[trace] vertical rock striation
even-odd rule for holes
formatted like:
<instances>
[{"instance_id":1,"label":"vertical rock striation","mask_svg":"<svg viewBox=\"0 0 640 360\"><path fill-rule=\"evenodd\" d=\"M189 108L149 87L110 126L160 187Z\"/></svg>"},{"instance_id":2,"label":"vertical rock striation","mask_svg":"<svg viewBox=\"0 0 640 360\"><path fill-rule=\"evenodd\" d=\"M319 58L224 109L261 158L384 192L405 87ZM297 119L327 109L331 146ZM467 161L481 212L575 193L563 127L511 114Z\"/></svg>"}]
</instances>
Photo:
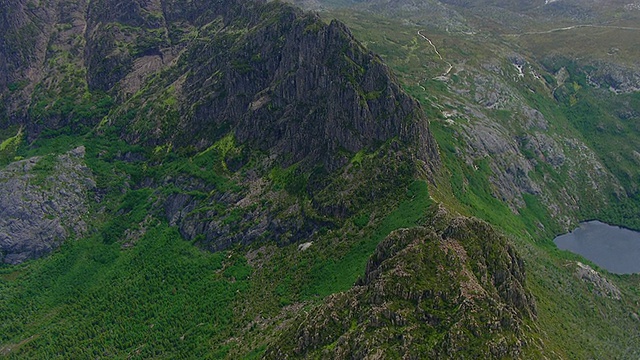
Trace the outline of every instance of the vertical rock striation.
<instances>
[{"instance_id":1,"label":"vertical rock striation","mask_svg":"<svg viewBox=\"0 0 640 360\"><path fill-rule=\"evenodd\" d=\"M32 258L38 258L54 250L66 239L72 236L83 236L87 230L86 217L88 210L87 200L88 192L95 188L95 183L89 170L83 163L84 147L80 147L67 153L58 156L36 157L15 162L0 171L0 261L12 264L16 264Z\"/></svg>"}]
</instances>

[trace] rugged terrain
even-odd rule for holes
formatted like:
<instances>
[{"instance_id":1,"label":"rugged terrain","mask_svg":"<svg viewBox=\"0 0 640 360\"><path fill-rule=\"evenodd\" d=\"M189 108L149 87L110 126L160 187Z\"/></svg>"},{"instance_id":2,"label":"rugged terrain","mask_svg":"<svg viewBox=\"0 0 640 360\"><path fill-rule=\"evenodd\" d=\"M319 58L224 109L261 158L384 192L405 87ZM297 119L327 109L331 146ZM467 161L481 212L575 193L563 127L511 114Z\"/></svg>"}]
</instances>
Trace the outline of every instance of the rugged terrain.
<instances>
[{"instance_id":1,"label":"rugged terrain","mask_svg":"<svg viewBox=\"0 0 640 360\"><path fill-rule=\"evenodd\" d=\"M487 224L478 220L461 217L452 218L442 207L431 212L430 223L414 228L396 230L380 243L368 262L365 273L349 291L330 296L323 305L313 311L306 313L267 350L266 358L280 359L299 356L315 358L391 358L395 356L419 358L451 358L482 357L501 358L522 356L522 348L535 345L525 334L525 324L535 318L535 301L525 289L525 273L523 261L515 254L515 250Z\"/></svg>"},{"instance_id":2,"label":"rugged terrain","mask_svg":"<svg viewBox=\"0 0 640 360\"><path fill-rule=\"evenodd\" d=\"M324 358L637 358L639 276L615 276L553 246L552 237L583 219L596 218L638 229L640 149L638 70L633 44L634 5L559 1L532 4L521 2L302 2L321 12L318 16L278 2L231 1L52 1L45 4L14 0L0 4L0 247L4 265L0 266L0 356L15 358L71 357ZM605 52L589 50L593 43L617 40ZM588 40L569 41L573 30Z\"/></svg>"},{"instance_id":3,"label":"rugged terrain","mask_svg":"<svg viewBox=\"0 0 640 360\"><path fill-rule=\"evenodd\" d=\"M305 238L333 221L353 214L360 200L369 201L395 184L402 185L416 172L432 175L439 166L439 156L426 119L417 102L403 92L380 58L364 49L339 21L326 25L317 17L283 5L246 2L215 3L204 11L174 4L148 4L104 17L100 9L117 5L98 2L85 9L67 10L41 18L26 10L19 15L27 23L14 25L16 31L43 22L34 45L21 43L22 49L35 55L19 65L20 71L4 70L13 76L5 91L7 118L4 125L19 130L28 141L52 132L80 134L94 127L99 137L115 136L154 151L132 151L117 155L130 164L162 161L174 153L190 159L191 176L147 176L145 187L172 186L173 190L162 197L167 219L189 239L204 236L199 242L216 251L240 242L249 245L269 231L283 243ZM378 189L363 195L367 181L338 185L340 177L364 176L350 162L355 155L380 153L380 176L387 179ZM256 207L256 201L278 196L267 186L278 171L292 181L289 200L276 199L264 207ZM46 52L38 53L39 42L49 44ZM69 42L64 32L73 31L74 43ZM328 192L339 190L345 193L338 199ZM76 23L85 27L73 30Z\"/></svg>"},{"instance_id":4,"label":"rugged terrain","mask_svg":"<svg viewBox=\"0 0 640 360\"><path fill-rule=\"evenodd\" d=\"M499 4L492 10L479 2L430 2L428 6L407 2L386 6L381 1L356 2L317 2L306 4L317 9L327 18L337 17L346 22L367 47L375 50L394 69L407 90L419 100L430 117L432 130L440 146L444 167L448 173L432 191L432 196L463 213L478 216L512 234L528 266L529 284L538 302L538 324L543 330L546 353L559 358L615 357L632 358L639 347L633 324L637 314L636 305L626 308L624 301L637 299L637 278L619 277L596 269L599 280L589 281L574 256L558 252L551 241L555 235L572 228L579 220L596 218L638 229L638 133L637 52L638 36L633 24L638 15L625 4L613 2L557 2L516 9L518 3ZM612 283L632 290L619 302L597 290L602 279L613 279ZM588 18L571 16L587 8L594 10ZM555 342L569 332L573 335L570 341ZM593 317L585 309L598 309L600 315ZM591 294L579 288L588 283ZM554 14L542 21L545 12Z\"/></svg>"},{"instance_id":5,"label":"rugged terrain","mask_svg":"<svg viewBox=\"0 0 640 360\"><path fill-rule=\"evenodd\" d=\"M0 210L0 255L5 263L16 264L31 258L36 258L47 254L59 246L64 239L86 236L89 192L94 190L95 184L90 171L83 162L85 149L80 147L61 155L52 155L48 158L36 157L11 163L0 172Z\"/></svg>"}]
</instances>

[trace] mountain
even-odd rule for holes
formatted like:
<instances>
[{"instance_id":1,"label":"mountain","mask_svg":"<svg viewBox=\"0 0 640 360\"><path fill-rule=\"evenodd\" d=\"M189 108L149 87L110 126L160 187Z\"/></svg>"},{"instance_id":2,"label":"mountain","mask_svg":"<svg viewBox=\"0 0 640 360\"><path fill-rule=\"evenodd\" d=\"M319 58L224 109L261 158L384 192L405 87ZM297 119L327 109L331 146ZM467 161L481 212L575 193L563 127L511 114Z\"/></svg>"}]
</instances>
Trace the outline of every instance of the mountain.
<instances>
[{"instance_id":1,"label":"mountain","mask_svg":"<svg viewBox=\"0 0 640 360\"><path fill-rule=\"evenodd\" d=\"M558 251L552 241L555 235L572 230L579 221L596 218L611 223L638 229L638 132L638 97L637 30L630 19L638 15L631 7L613 2L571 2L519 8L517 3L491 8L477 2L399 2L390 7L378 0L354 3L315 2L303 5L319 9L326 18L340 18L366 46L378 52L396 73L406 90L420 101L431 120L431 129L439 144L445 174L431 190L433 198L465 214L480 217L511 235L527 266L528 282L537 302L537 321L546 352L556 358L633 358L638 346L634 336L636 324L634 306L637 277L609 275L604 269L596 270L600 277L630 291L618 301L615 296L601 296L584 289L579 267L586 260ZM590 18L572 17L573 12L587 8L595 9ZM595 317L584 309L606 309ZM542 22L543 10L554 14ZM524 357L533 358L540 354L527 353Z\"/></svg>"},{"instance_id":2,"label":"mountain","mask_svg":"<svg viewBox=\"0 0 640 360\"><path fill-rule=\"evenodd\" d=\"M637 92L640 72L636 59L637 29L626 21L640 15L624 4L613 2L558 1L541 4L518 2L435 2L423 8L412 8L412 2L401 2L395 7L385 7L384 2L368 1L342 4L325 3L325 10L349 23L357 34L395 68L406 87L437 121L435 127L443 125L439 145L457 157L464 156L466 165L475 171L488 167L489 194L508 203L514 213L525 207L526 198L537 197L566 231L577 218L603 217L609 205L623 204L624 221L634 228L638 226L635 214L638 192ZM595 16L589 21L571 18L560 6L570 9L593 9ZM533 30L525 19L511 23L493 21L493 16L509 17L509 10L532 20ZM551 20L540 24L539 17L547 17L543 12L554 14ZM373 31L368 26L373 19L383 24ZM351 16L341 9L350 5L356 12ZM623 11L626 16L612 16Z\"/></svg>"},{"instance_id":3,"label":"mountain","mask_svg":"<svg viewBox=\"0 0 640 360\"><path fill-rule=\"evenodd\" d=\"M432 358L632 358L638 354L638 275L615 276L553 246L552 237L586 218L596 218L638 229L639 189L637 66L629 42L634 11L582 1L535 2L304 2L321 13L309 13L283 3L246 0L203 1L59 0L36 4L28 0L13 0L0 4L0 198L0 356L11 358ZM558 37L575 35L612 43L608 51L591 51L587 40L558 43Z\"/></svg>"},{"instance_id":4,"label":"mountain","mask_svg":"<svg viewBox=\"0 0 640 360\"><path fill-rule=\"evenodd\" d=\"M191 240L203 235L202 244L217 251L238 243L251 243L268 231L280 235L290 231L295 234L294 241L332 223L332 219L354 214L352 206L321 198L323 190L332 186L331 177L339 178L355 153L388 152L387 157L405 157L406 169L386 169L391 184L419 169L423 173L433 173L439 166L438 151L419 105L402 91L379 58L362 48L343 25L337 22L325 25L315 16L278 4L219 2L203 11L165 3L163 12L150 16L160 5L96 3L79 12L56 14L53 10L37 41L49 44L47 51L40 54L34 44L22 44L22 51L36 54L32 62L21 63L10 82L23 84L20 89L6 88L3 94L7 100L10 121L5 124L23 129L27 139L37 138L42 132L61 131L80 133L96 125L99 132L114 131L127 142L195 157L194 167L207 165L212 156L222 156L217 170L236 175L232 186L180 178L171 181L176 191L164 197L166 218ZM220 224L216 209L203 209L221 203L230 208L241 201L250 205L263 194L247 191L249 184L264 180L270 168L287 168L296 183L291 191L305 194L312 203L310 209L298 209L281 223L272 219L285 206L275 201L268 213L251 211L242 206L243 217ZM57 45L68 37L60 29L76 21L87 28L73 33L77 40L71 45ZM146 163L148 153L124 154L129 163ZM260 162L260 173L237 172L249 161ZM103 17L103 8L122 8L122 12ZM364 190L353 183L347 191L355 193ZM186 192L200 191L204 198ZM30 106L20 106L26 97ZM37 20L18 28L17 33Z\"/></svg>"},{"instance_id":5,"label":"mountain","mask_svg":"<svg viewBox=\"0 0 640 360\"><path fill-rule=\"evenodd\" d=\"M330 296L325 303L313 312L305 314L284 332L276 342L267 349L266 358L281 359L290 355L315 358L378 357L453 358L480 357L501 358L522 356L523 347L532 346L534 341L526 335L525 322L536 317L535 301L525 289L525 272L523 262L504 238L500 236L487 224L478 220L461 217L453 217L442 207L433 210L430 222L424 226L399 230L392 233L380 243L368 262L365 273L349 291Z\"/></svg>"}]
</instances>

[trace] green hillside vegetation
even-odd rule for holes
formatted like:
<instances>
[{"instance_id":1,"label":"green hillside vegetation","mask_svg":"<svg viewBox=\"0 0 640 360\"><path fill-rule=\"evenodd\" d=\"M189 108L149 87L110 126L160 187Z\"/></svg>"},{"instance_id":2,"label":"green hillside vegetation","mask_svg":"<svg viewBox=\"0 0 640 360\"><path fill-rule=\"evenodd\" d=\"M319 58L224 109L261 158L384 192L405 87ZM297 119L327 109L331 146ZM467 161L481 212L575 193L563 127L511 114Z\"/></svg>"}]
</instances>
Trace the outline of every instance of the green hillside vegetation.
<instances>
[{"instance_id":1,"label":"green hillside vegetation","mask_svg":"<svg viewBox=\"0 0 640 360\"><path fill-rule=\"evenodd\" d=\"M510 346L506 358L637 358L640 354L640 275L615 275L553 245L553 237L592 217L640 230L640 92L619 94L591 84L592 66L561 54L536 61L549 44L504 38L449 33L366 12L336 10L321 14L327 20L335 16L345 22L368 49L381 55L408 94L419 101L440 149L432 165L410 153L419 147L398 136L365 144L356 152L337 146L334 155L315 149L308 153L333 166L331 171L300 156L277 154L256 135L243 142L229 123L180 123L180 117L209 120L223 110L208 111L206 102L186 103L179 88L193 72L184 58L157 74L124 102L113 91L89 90L85 74L56 55L50 64L65 81L35 88L27 113L36 125L28 129L12 124L0 131L0 171L12 162L39 156L31 182L42 187L55 171L55 157L81 146L96 189L90 192L87 236L73 237L48 256L16 265L0 264L0 358L150 358L255 359L285 351L293 357L307 354L318 359L365 340L394 338L379 349L401 359L402 335L411 331L430 340L419 351L449 351L433 344L473 344L463 353L474 358L495 358L501 341ZM206 80L220 103L230 109L251 95L247 105L270 121L272 135L285 133L284 123L319 110L295 97L296 107L269 101L280 95L240 86L241 94L227 94L221 81L226 74L231 85L246 81L256 66L266 66L266 53L256 54L238 39L262 39L261 25L271 30L296 13L279 3L269 3L250 32L238 23L223 31L222 15L201 30L173 23L167 33L121 24L123 30L141 34L133 41L114 41L129 65L169 41L212 43L205 36L238 41L233 50L252 62L225 63L227 74L215 72ZM338 60L347 65L339 91L354 90L354 105L371 111L386 103L392 110L380 111L377 125L385 126L390 112L414 105L400 97L378 72L365 79L366 68L355 62L367 56L348 40ZM587 263L619 290L619 299L577 276L577 262ZM496 130L492 133L502 153L481 153L473 131ZM296 352L300 341L286 337L307 330L301 326L316 326L323 338L304 339L311 348ZM308 40L324 28L310 16L297 19L295 26L307 25L300 37ZM480 287L477 308L464 308L461 296L475 280ZM188 49L202 71L213 67L196 46ZM382 307L377 290L388 289L388 314L370 315ZM267 85L271 90L301 79L289 75ZM379 282L366 283L374 264L381 267ZM28 84L12 83L7 88L12 96L28 88ZM359 132L352 123L344 123L340 137ZM524 115L524 106L538 111L545 121ZM514 170L501 168L503 160L525 165ZM402 120L401 127L411 129L414 124L413 113ZM197 145L184 143L192 131L201 141ZM444 239L460 241L459 247L444 248ZM215 232L228 242L221 245L207 235ZM227 45L206 48L212 58ZM145 21L157 22L163 16L145 13ZM377 70L380 59L372 56L367 66ZM298 90L281 88L287 101ZM437 46L442 60L418 30ZM385 91L362 91L372 83ZM351 309L354 298L367 307ZM513 197L499 186L514 186ZM454 68L443 82L448 61ZM424 316L436 324L425 330ZM513 184L500 182L507 175L514 177ZM414 298L414 287L428 296ZM173 213L176 198L185 202ZM274 42L284 47L285 35ZM519 279L505 285L503 279Z\"/></svg>"},{"instance_id":2,"label":"green hillside vegetation","mask_svg":"<svg viewBox=\"0 0 640 360\"><path fill-rule=\"evenodd\" d=\"M205 152L188 159L176 155L164 156L161 162L128 162L119 158L126 153L138 153L153 157L158 151L128 145L110 135L97 135L91 132L83 136L45 136L30 145L22 144L17 153L26 158L37 155L62 153L80 145L87 147L87 163L95 175L102 199L95 204L92 235L87 238L69 240L51 256L16 266L1 265L0 270L2 329L0 353L10 358L89 357L173 358L178 357L219 358L256 351L255 355L261 352L274 329L259 334L254 348L229 340L244 333L255 317L275 317L288 305L304 303L311 307L330 294L349 289L362 274L367 260L379 242L395 229L414 226L421 221L432 202L425 181L415 181L403 190L399 189L399 202L386 198L368 206L348 220L342 228L319 234L311 247L303 252L293 245L277 248L278 239L268 238L254 248L237 247L232 250L213 253L201 250L183 239L175 227L169 227L156 205L159 197L177 190L171 186L155 188L139 188L135 185L148 178L187 175L197 177L219 189L234 187L221 162L235 145L226 137ZM299 195L284 169L273 169L270 173L275 187L294 196ZM259 260L260 266L247 264L246 256L257 249L266 249L270 257ZM215 164L206 171L200 167L206 164ZM249 332L248 337L256 337L257 333ZM53 170L40 166L45 173Z\"/></svg>"}]
</instances>

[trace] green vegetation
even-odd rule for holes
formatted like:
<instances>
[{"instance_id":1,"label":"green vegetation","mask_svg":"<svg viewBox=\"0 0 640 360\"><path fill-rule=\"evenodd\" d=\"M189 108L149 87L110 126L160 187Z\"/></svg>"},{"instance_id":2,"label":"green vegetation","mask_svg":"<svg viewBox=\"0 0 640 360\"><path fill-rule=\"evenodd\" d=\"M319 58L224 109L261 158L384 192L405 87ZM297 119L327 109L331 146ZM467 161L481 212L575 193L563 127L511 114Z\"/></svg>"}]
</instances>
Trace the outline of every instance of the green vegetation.
<instances>
[{"instance_id":1,"label":"green vegetation","mask_svg":"<svg viewBox=\"0 0 640 360\"><path fill-rule=\"evenodd\" d=\"M112 98L105 94L85 92L83 93L78 93L77 88L80 84L73 82L73 83L65 85L60 89L48 90L37 88L34 98L34 102L30 109L31 116L37 121L41 122L49 118L56 118L66 121L70 126L79 127L83 127L87 123L94 123L103 118L114 104Z\"/></svg>"},{"instance_id":2,"label":"green vegetation","mask_svg":"<svg viewBox=\"0 0 640 360\"><path fill-rule=\"evenodd\" d=\"M221 17L202 28L170 24L168 30L111 23L120 37L111 56L125 56L122 67L131 66L129 57L156 54L171 41L198 43L176 64L148 77L134 94L95 91L89 88L87 70L74 64L72 51L51 41L45 68L55 74L55 81L41 81L25 104L36 133L14 126L0 131L0 167L21 158L40 156L32 184L44 186L58 155L82 145L86 150L85 161L95 179L86 238L70 239L51 256L16 266L0 265L0 356L11 358L260 358L280 331L308 311L317 309L334 293L347 291L363 276L366 264L380 242L396 230L422 225L441 203L453 213L479 217L505 232L526 261L527 284L537 303L537 319L526 320L526 335L535 339L525 349L524 358L563 358L624 357L637 354L640 276L615 276L593 266L622 291L620 301L596 294L593 284L576 278L575 262L586 260L555 248L551 238L580 220L593 217L640 230L639 122L640 94L616 94L592 87L586 65L558 55L537 64L530 53L522 56L530 66L521 78L513 67L509 37L493 42L483 33L470 35L424 27L432 44L416 34L421 29L404 21L350 10L326 14L338 15L371 50L381 53L410 94L420 101L440 147L442 167L429 184L416 172L412 157L397 139L354 153L344 150L338 156L346 167L330 173L320 165L283 163L236 140L232 125L211 120L224 109L209 109L201 118L210 143L182 144L175 140L185 119L203 110L210 99L186 103L184 93L202 91L226 99L227 70L247 75L267 62L267 55L241 46L248 30L242 27L248 18L218 34L225 23ZM438 265L454 258L435 241L423 246L424 254L410 253L404 260L424 265L422 274L395 280L399 286L428 288L437 278ZM514 178L527 176L546 191L526 190L507 200L497 188L497 156L521 157L529 167L509 169ZM231 46L235 52L228 69L213 73L199 90L183 78L191 75L189 62ZM361 106L380 99L387 90L363 92L357 82L367 71L353 54L340 54L327 62L357 88ZM167 224L167 199L177 194L189 199L180 217L203 217L191 242L185 241L178 228ZM471 148L475 121L497 128L508 144L487 156ZM478 235L465 255L477 275L497 260L473 261L498 251L501 245ZM214 253L200 249L212 244L203 232L242 240L249 227L261 232L257 242ZM266 4L260 16L272 28L292 14L276 2ZM421 305L427 314L456 313L462 309L430 296ZM17 42L29 43L38 33L31 24L7 39L13 50ZM538 54L549 46L546 35L520 44ZM306 16L302 35L312 38L323 25ZM436 285L457 295L466 275ZM460 330L474 339L468 353L481 358L480 344L488 338ZM4 97L21 96L27 81L9 83ZM524 115L525 105L545 116L539 124ZM401 325L384 323L397 342L403 334ZM145 21L166 22L161 13L145 13ZM448 61L455 65L447 81L439 80ZM422 333L425 349L437 340L428 331ZM358 331L358 320L346 323L347 332ZM335 350L340 343L331 341L323 350ZM391 305L394 311L409 305L407 301ZM480 310L473 321L486 323ZM68 24L59 26L60 32L73 29ZM265 107L278 112L274 100ZM603 32L588 30L590 34L604 37ZM434 53L436 45L446 62Z\"/></svg>"},{"instance_id":3,"label":"green vegetation","mask_svg":"<svg viewBox=\"0 0 640 360\"><path fill-rule=\"evenodd\" d=\"M402 228L416 227L425 217L428 207L432 204L426 183L422 181L417 181L410 185L404 197L395 210L381 220L378 225L371 229L352 245L348 247L346 253L341 256L330 256L318 261L311 267L309 283L300 290L304 299L315 296L324 297L333 293L348 290L363 273L366 263L380 241L381 241L393 231ZM362 222L362 216L368 216L362 213L353 220Z\"/></svg>"},{"instance_id":4,"label":"green vegetation","mask_svg":"<svg viewBox=\"0 0 640 360\"><path fill-rule=\"evenodd\" d=\"M23 139L23 129L19 128L16 134L5 139L0 142L0 165L5 164L9 162L14 160L16 152L20 145Z\"/></svg>"},{"instance_id":5,"label":"green vegetation","mask_svg":"<svg viewBox=\"0 0 640 360\"><path fill-rule=\"evenodd\" d=\"M27 84L28 86L28 81L24 80L16 82L12 83L11 83L7 85L9 91L12 92L18 91L23 89Z\"/></svg>"},{"instance_id":6,"label":"green vegetation","mask_svg":"<svg viewBox=\"0 0 640 360\"><path fill-rule=\"evenodd\" d=\"M268 177L272 182L275 190L285 189L289 194L296 196L304 196L308 180L308 176L298 169L297 165L293 165L283 170L281 167L275 167L269 172Z\"/></svg>"},{"instance_id":7,"label":"green vegetation","mask_svg":"<svg viewBox=\"0 0 640 360\"><path fill-rule=\"evenodd\" d=\"M625 358L638 352L637 344L629 338L637 335L637 325L628 315L636 310L640 280L637 276L616 276L598 269L624 293L622 302L595 295L589 283L576 281L574 261L588 262L583 258L557 249L552 241L554 236L565 231L567 225L558 223L558 209L549 209L547 197L525 193L517 212L497 196L491 180L495 173L490 166L491 158L478 159L469 164L461 157L467 145L462 134L465 128L457 124L472 121L465 117L454 117L450 124L443 115L443 110L455 110L464 114L464 104L477 105L463 93L455 93L451 88L471 89L477 80L463 72L452 75L448 83L429 79L441 74L441 63L428 43L417 42L416 28L390 18L380 19L365 13L335 11L329 16L337 16L351 27L355 35L383 57L396 72L407 91L420 101L431 122L431 129L440 147L444 170L437 180L438 186L431 189L432 197L462 214L480 217L507 233L525 259L528 279L527 285L534 295L538 305L538 319L531 324L533 333L543 334L544 350L529 346L523 358L536 358L547 356L562 358L587 358L595 355ZM555 167L547 163L536 153L523 145L521 149L523 156L536 164L529 176L544 185L550 194L572 193L580 199L579 207L572 209L567 203L559 202L560 214L569 214L574 220L596 218L611 223L639 229L638 161L634 154L640 144L637 124L638 94L614 94L604 89L595 89L589 85L583 66L560 58L561 62L543 64L547 68L537 69L546 85L533 78L517 82L510 78L505 80L529 106L540 111L548 122L548 133L582 140L626 191L611 184L594 190L588 177L593 175L593 170L584 170L579 174L566 171L566 165ZM455 67L458 60L467 69L494 58L504 51L499 45L477 42L471 37L441 36L438 30L426 29L425 33ZM518 113L512 109L486 110L486 116L513 133L514 138L536 132L517 123ZM564 66L571 75L552 97L552 90L558 85L554 73ZM581 150L564 145L565 156L576 161L587 155ZM565 40L577 43L568 33ZM589 42L589 47L601 46Z\"/></svg>"},{"instance_id":8,"label":"green vegetation","mask_svg":"<svg viewBox=\"0 0 640 360\"><path fill-rule=\"evenodd\" d=\"M221 344L230 336L234 318L233 301L248 289L248 279L251 272L243 258L232 253L211 253L200 251L182 239L175 229L168 228L165 224L158 223L153 225L132 250L122 250L120 242L106 243L98 236L68 242L55 254L45 259L17 266L0 268L0 288L3 295L0 299L0 352L10 358L77 357L129 357L134 358L195 356L199 358L220 358L228 350Z\"/></svg>"},{"instance_id":9,"label":"green vegetation","mask_svg":"<svg viewBox=\"0 0 640 360\"><path fill-rule=\"evenodd\" d=\"M395 206L390 206L385 199L369 205L345 223L358 223L358 229L337 229L350 239L335 248L335 234L324 230L317 234L314 247L301 254L296 243L278 250L279 255L267 260L264 267L249 267L242 255L247 249L237 248L230 251L211 253L200 250L182 238L176 229L168 226L155 206L164 192L181 191L170 185L156 189L135 186L145 179L184 175L198 178L221 191L233 190L223 159L239 149L231 136L224 137L210 148L189 158L183 158L171 151L165 151L150 164L143 159L159 155L140 147L129 145L107 132L103 134L44 136L32 144L22 144L17 152L26 157L38 155L43 157L36 167L38 173L46 174L54 156L81 145L86 147L86 161L94 173L100 199L92 211L97 215L92 221L92 235L87 238L70 240L51 256L17 266L0 266L0 323L0 352L12 358L64 356L97 357L101 356L144 358L161 356L215 358L233 357L237 354L256 357L264 351L266 337L261 337L254 348L225 342L243 329L256 316L274 316L284 306L303 301L318 302L331 293L346 290L362 275L368 258L380 241L395 229L414 226L422 221L431 202L426 182L416 180L406 190L399 190L402 196ZM285 169L274 167L266 175L273 185L273 190L304 198L305 177L296 165ZM240 221L241 209L220 212L224 224ZM264 307L245 306L261 297ZM297 262L297 254L304 256L306 260Z\"/></svg>"}]
</instances>

